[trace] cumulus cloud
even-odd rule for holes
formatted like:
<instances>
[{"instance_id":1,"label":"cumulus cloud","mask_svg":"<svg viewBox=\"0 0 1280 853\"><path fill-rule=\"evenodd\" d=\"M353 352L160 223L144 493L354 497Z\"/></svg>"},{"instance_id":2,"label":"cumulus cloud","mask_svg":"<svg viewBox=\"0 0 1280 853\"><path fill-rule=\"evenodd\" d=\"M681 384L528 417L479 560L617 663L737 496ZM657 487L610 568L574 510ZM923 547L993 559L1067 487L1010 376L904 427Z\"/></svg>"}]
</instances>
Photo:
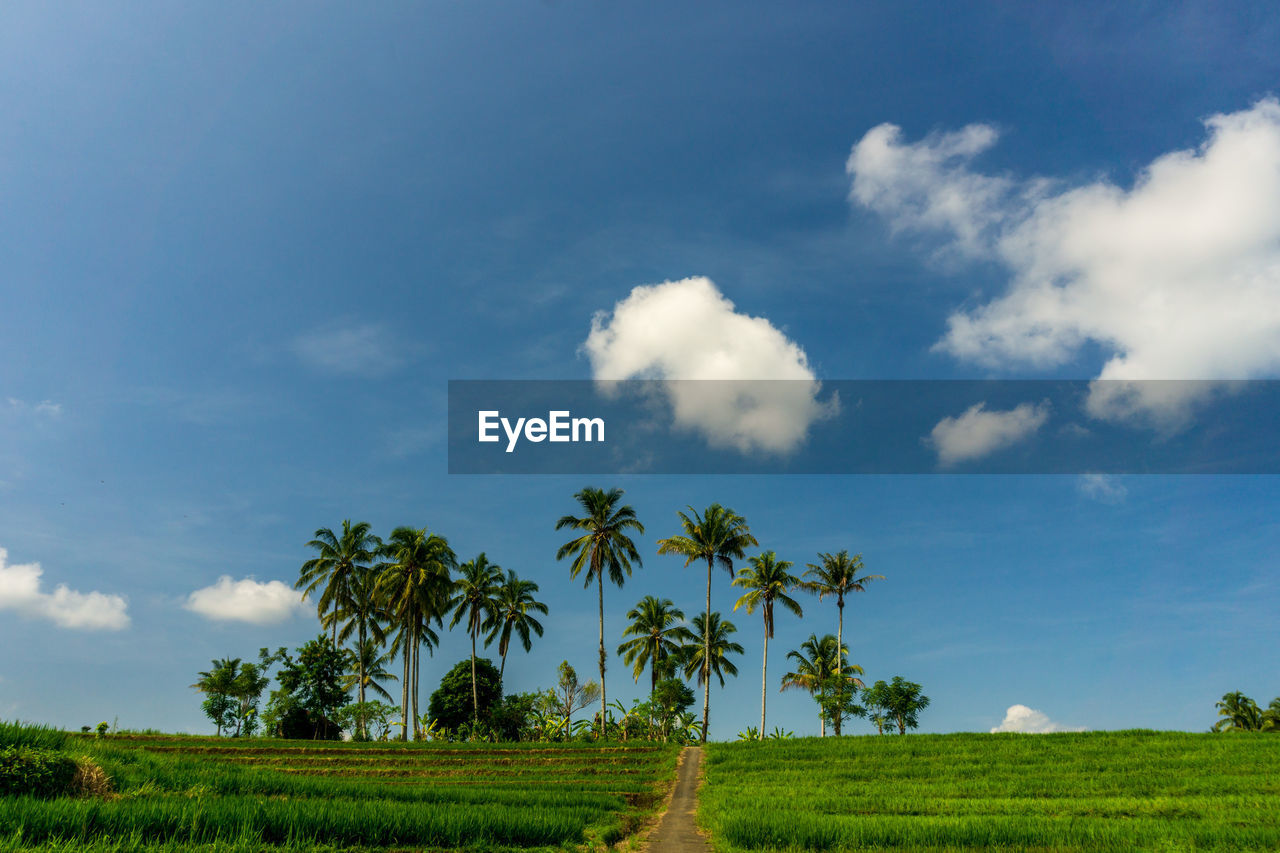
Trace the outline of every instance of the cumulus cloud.
<instances>
[{"instance_id":1,"label":"cumulus cloud","mask_svg":"<svg viewBox=\"0 0 1280 853\"><path fill-rule=\"evenodd\" d=\"M596 380L659 379L677 426L698 431L711 445L742 451L791 452L803 442L811 425L836 411L836 401L819 401L821 388L803 350L764 318L741 314L707 277L694 277L635 288L609 312L597 312L584 346ZM682 380L721 380L715 383Z\"/></svg>"},{"instance_id":2,"label":"cumulus cloud","mask_svg":"<svg viewBox=\"0 0 1280 853\"><path fill-rule=\"evenodd\" d=\"M1077 481L1077 488L1082 495L1096 501L1107 504L1117 504L1121 502L1127 497L1128 491L1126 486L1113 476L1096 473L1087 473L1080 476Z\"/></svg>"},{"instance_id":3,"label":"cumulus cloud","mask_svg":"<svg viewBox=\"0 0 1280 853\"><path fill-rule=\"evenodd\" d=\"M991 733L1006 732L1037 733L1047 733L1063 731L1084 731L1084 727L1072 728L1066 728L1053 721L1044 713L1021 704L1015 704L1008 708L1003 721L997 726L991 729Z\"/></svg>"},{"instance_id":4,"label":"cumulus cloud","mask_svg":"<svg viewBox=\"0 0 1280 853\"><path fill-rule=\"evenodd\" d=\"M301 592L277 580L261 583L249 577L236 581L224 574L213 585L193 591L187 598L183 608L215 621L236 621L262 625L279 623L291 617L303 607Z\"/></svg>"},{"instance_id":5,"label":"cumulus cloud","mask_svg":"<svg viewBox=\"0 0 1280 853\"><path fill-rule=\"evenodd\" d=\"M7 565L8 551L0 547L0 610L11 610L31 617L44 619L64 628L88 630L121 630L130 624L126 599L122 596L96 592L82 593L59 583L51 593L42 590L43 568L37 563Z\"/></svg>"},{"instance_id":6,"label":"cumulus cloud","mask_svg":"<svg viewBox=\"0 0 1280 853\"><path fill-rule=\"evenodd\" d=\"M1011 410L985 410L985 403L977 403L957 417L944 417L931 431L928 442L937 452L940 464L947 466L963 461L979 458L1023 440L1038 430L1047 420L1050 409L1047 403L1036 405L1023 403Z\"/></svg>"},{"instance_id":7,"label":"cumulus cloud","mask_svg":"<svg viewBox=\"0 0 1280 853\"><path fill-rule=\"evenodd\" d=\"M848 161L852 201L884 216L895 230L938 233L951 253L997 261L1010 271L1006 292L981 305L953 313L936 348L960 359L992 367L1064 365L1090 343L1109 354L1099 380L1244 379L1273 376L1280 367L1280 101L1267 97L1246 110L1207 118L1205 140L1195 149L1173 151L1151 161L1128 188L1103 179L1072 188L1042 179L1022 181L982 173L971 166L974 158L998 140L996 129L978 124L910 143L893 124L872 128L854 148ZM1131 385L1096 383L1088 401L1088 412L1099 418L1171 420L1213 391L1209 384L1138 382Z\"/></svg>"},{"instance_id":8,"label":"cumulus cloud","mask_svg":"<svg viewBox=\"0 0 1280 853\"><path fill-rule=\"evenodd\" d=\"M402 356L395 351L389 331L379 324L365 323L352 325L331 324L299 335L292 342L293 353L305 364L323 372L353 376L376 376L388 373L403 364Z\"/></svg>"}]
</instances>

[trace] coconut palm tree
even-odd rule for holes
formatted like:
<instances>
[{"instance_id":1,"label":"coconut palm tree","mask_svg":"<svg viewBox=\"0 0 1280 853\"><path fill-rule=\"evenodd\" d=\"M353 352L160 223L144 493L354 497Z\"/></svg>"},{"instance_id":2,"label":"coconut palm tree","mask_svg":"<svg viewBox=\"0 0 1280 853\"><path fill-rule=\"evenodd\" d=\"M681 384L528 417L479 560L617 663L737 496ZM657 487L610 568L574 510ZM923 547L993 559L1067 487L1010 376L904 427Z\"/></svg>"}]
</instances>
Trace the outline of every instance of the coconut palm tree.
<instances>
[{"instance_id":1,"label":"coconut palm tree","mask_svg":"<svg viewBox=\"0 0 1280 853\"><path fill-rule=\"evenodd\" d=\"M682 649L682 655L685 678L697 676L698 683L704 686L704 691L709 688L709 674L716 676L723 688L725 674L736 676L738 671L736 666L729 658L729 654L742 654L744 650L740 644L730 640L729 636L738 630L729 620L722 620L718 612L700 614L692 623L692 641ZM700 739L705 743L706 727L705 722L700 728Z\"/></svg>"},{"instance_id":2,"label":"coconut palm tree","mask_svg":"<svg viewBox=\"0 0 1280 853\"><path fill-rule=\"evenodd\" d=\"M358 689L363 704L366 689L389 702L393 702L393 696L379 683L386 680L399 681L398 677L385 667L395 658L391 652L383 652L381 644L372 638L367 638L359 643L352 654L354 667L352 671L344 677L343 686L346 690Z\"/></svg>"},{"instance_id":3,"label":"coconut palm tree","mask_svg":"<svg viewBox=\"0 0 1280 853\"><path fill-rule=\"evenodd\" d=\"M425 643L430 651L438 641L438 635L431 629L431 622L440 623L452 584L449 573L457 567L456 556L444 538L421 529L398 527L382 550L387 562L383 562L375 593L397 631L390 654L401 654L404 666L402 686L402 738L408 740L409 717L413 718L416 738L419 718L418 704L419 648Z\"/></svg>"},{"instance_id":4,"label":"coconut palm tree","mask_svg":"<svg viewBox=\"0 0 1280 853\"><path fill-rule=\"evenodd\" d=\"M748 546L757 546L758 542L751 534L744 518L717 503L713 503L700 516L690 505L689 514L679 512L683 534L658 541L658 554L676 554L686 557L686 567L698 561L705 561L707 565L706 607L702 618L708 618L711 613L711 584L713 567L718 564L727 570L731 578L734 574L732 559L742 559ZM704 672L699 679L705 689L702 720L702 743L706 740L708 728L710 679ZM700 658L706 666L713 659L709 644L714 633L709 622L700 626L705 648Z\"/></svg>"},{"instance_id":5,"label":"coconut palm tree","mask_svg":"<svg viewBox=\"0 0 1280 853\"><path fill-rule=\"evenodd\" d=\"M1254 731L1260 729L1262 722L1262 714L1255 701L1241 692L1236 691L1225 694L1220 701L1215 704L1221 718L1213 727L1213 731Z\"/></svg>"},{"instance_id":6,"label":"coconut palm tree","mask_svg":"<svg viewBox=\"0 0 1280 853\"><path fill-rule=\"evenodd\" d=\"M631 573L632 563L638 568L642 565L641 557L627 531L644 534L644 528L630 505L618 505L624 492L616 488L607 491L587 486L573 496L584 510L584 516L563 515L556 523L556 530L567 529L583 531L582 535L565 543L557 550L557 560L574 557L570 567L571 578L575 579L585 570L584 589L594 580L598 589L599 617L599 660L601 712L601 731L605 731L607 700L605 677L607 655L604 643L603 579L606 571L612 583L621 588Z\"/></svg>"},{"instance_id":7,"label":"coconut palm tree","mask_svg":"<svg viewBox=\"0 0 1280 853\"><path fill-rule=\"evenodd\" d=\"M820 564L807 564L806 578L812 578L802 583L802 588L819 596L819 601L831 594L835 596L838 609L838 626L836 641L840 648L845 648L843 641L843 613L846 595L856 592L863 592L867 583L879 579L884 579L883 575L859 575L863 570L862 555L858 554L850 557L846 549L837 554L819 553ZM841 673L841 661L837 660L836 675Z\"/></svg>"},{"instance_id":8,"label":"coconut palm tree","mask_svg":"<svg viewBox=\"0 0 1280 853\"><path fill-rule=\"evenodd\" d=\"M774 636L774 604L779 603L799 617L803 616L802 607L788 594L801 580L789 572L793 562L777 559L774 551L767 551L749 559L747 567L743 569L733 581L733 585L743 587L746 591L735 604L734 611L745 605L748 614L754 613L757 607L761 607L764 623L764 644L762 666L761 718L759 730L762 738L766 729L766 706L768 641Z\"/></svg>"},{"instance_id":9,"label":"coconut palm tree","mask_svg":"<svg viewBox=\"0 0 1280 853\"><path fill-rule=\"evenodd\" d=\"M796 669L783 675L781 689L803 689L818 698L820 707L820 734L825 737L826 716L822 709L825 687L833 677L844 677L840 674L846 669L849 673L863 674L862 668L847 662L847 648L840 644L835 636L827 634L820 639L813 633L798 649L788 652L787 659L795 661ZM853 685L861 688L863 684L858 678L851 678Z\"/></svg>"},{"instance_id":10,"label":"coconut palm tree","mask_svg":"<svg viewBox=\"0 0 1280 853\"><path fill-rule=\"evenodd\" d=\"M478 693L476 675L476 645L479 632L493 617L495 610L495 602L502 576L501 567L488 561L483 552L474 559L463 563L459 568L459 577L454 584L454 594L446 606L454 611L449 628L453 629L466 617L467 629L471 639L471 663L473 703L473 722L478 724Z\"/></svg>"},{"instance_id":11,"label":"coconut palm tree","mask_svg":"<svg viewBox=\"0 0 1280 853\"><path fill-rule=\"evenodd\" d=\"M1266 710L1261 712L1261 719L1260 730L1270 732L1280 730L1280 697L1273 699Z\"/></svg>"},{"instance_id":12,"label":"coconut palm tree","mask_svg":"<svg viewBox=\"0 0 1280 853\"><path fill-rule=\"evenodd\" d=\"M332 632L332 640L336 648L338 623L336 613L347 601L355 575L362 569L373 564L382 545L378 537L372 534L370 525L366 521L352 524L349 519L343 521L341 537L328 528L318 529L307 546L318 551L318 556L303 564L294 589L302 589L305 598L323 587L316 609L322 623L328 622Z\"/></svg>"},{"instance_id":13,"label":"coconut palm tree","mask_svg":"<svg viewBox=\"0 0 1280 853\"><path fill-rule=\"evenodd\" d=\"M362 668L366 659L362 651L368 641L376 650L386 643L386 634L382 623L386 621L386 614L377 593L377 584L382 569L378 567L359 567L353 574L346 596L340 606L330 615L340 626L336 640L345 644L355 634L356 642L353 650L357 667L356 678L352 683L357 688L358 702L363 703L366 698L365 686L370 682Z\"/></svg>"},{"instance_id":14,"label":"coconut palm tree","mask_svg":"<svg viewBox=\"0 0 1280 853\"><path fill-rule=\"evenodd\" d=\"M623 633L622 637L634 637L618 646L617 653L623 657L624 663L633 666L633 675L637 684L647 665L650 669L651 679L651 694L656 688L659 674L679 651L681 646L694 636L683 623L684 613L669 599L659 599L653 596L647 596L626 614L631 622Z\"/></svg>"},{"instance_id":15,"label":"coconut palm tree","mask_svg":"<svg viewBox=\"0 0 1280 853\"><path fill-rule=\"evenodd\" d=\"M549 610L545 604L534 599L533 595L539 588L537 583L520 579L515 571L508 570L506 580L501 583L495 595L493 613L488 625L489 633L485 641L486 648L496 637L499 641L498 650L501 657L500 681L505 671L505 663L513 630L518 637L526 652L531 650L531 631L540 637L544 634L542 625L532 614L536 613L547 614Z\"/></svg>"}]
</instances>

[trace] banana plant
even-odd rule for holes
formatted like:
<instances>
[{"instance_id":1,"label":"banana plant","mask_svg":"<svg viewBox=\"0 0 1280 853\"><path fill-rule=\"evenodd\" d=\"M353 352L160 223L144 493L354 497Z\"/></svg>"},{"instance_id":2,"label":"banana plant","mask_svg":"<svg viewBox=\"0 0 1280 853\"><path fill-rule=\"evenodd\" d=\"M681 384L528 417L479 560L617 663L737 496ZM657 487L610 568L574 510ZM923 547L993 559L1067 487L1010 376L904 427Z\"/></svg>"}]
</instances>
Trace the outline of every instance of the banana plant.
<instances>
[{"instance_id":1,"label":"banana plant","mask_svg":"<svg viewBox=\"0 0 1280 853\"><path fill-rule=\"evenodd\" d=\"M768 739L781 740L794 738L794 732L781 729L780 727L775 726L774 730L766 736Z\"/></svg>"},{"instance_id":2,"label":"banana plant","mask_svg":"<svg viewBox=\"0 0 1280 853\"><path fill-rule=\"evenodd\" d=\"M418 739L426 741L430 741L438 739L441 734L441 730L438 719L431 718L429 714L423 714L419 721L420 729ZM393 725L403 725L398 722Z\"/></svg>"},{"instance_id":3,"label":"banana plant","mask_svg":"<svg viewBox=\"0 0 1280 853\"><path fill-rule=\"evenodd\" d=\"M760 732L757 727L751 726L747 730L738 732L738 741L753 741L761 739Z\"/></svg>"}]
</instances>

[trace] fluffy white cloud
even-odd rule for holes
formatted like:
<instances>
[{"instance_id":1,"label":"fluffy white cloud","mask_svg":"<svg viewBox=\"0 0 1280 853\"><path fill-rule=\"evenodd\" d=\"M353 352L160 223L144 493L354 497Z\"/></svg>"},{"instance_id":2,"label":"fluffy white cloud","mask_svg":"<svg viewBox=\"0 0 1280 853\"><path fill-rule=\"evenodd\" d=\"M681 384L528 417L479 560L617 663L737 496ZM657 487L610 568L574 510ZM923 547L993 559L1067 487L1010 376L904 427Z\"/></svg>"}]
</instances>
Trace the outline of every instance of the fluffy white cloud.
<instances>
[{"instance_id":1,"label":"fluffy white cloud","mask_svg":"<svg viewBox=\"0 0 1280 853\"><path fill-rule=\"evenodd\" d=\"M238 621L261 625L279 623L291 617L303 607L302 593L278 580L261 583L250 577L237 581L224 574L213 585L191 592L183 607L214 621Z\"/></svg>"},{"instance_id":2,"label":"fluffy white cloud","mask_svg":"<svg viewBox=\"0 0 1280 853\"><path fill-rule=\"evenodd\" d=\"M9 610L50 621L61 627L88 630L121 630L130 624L125 597L94 591L84 594L60 584L50 593L42 591L42 569L38 563L7 565L8 551L0 547L0 610Z\"/></svg>"},{"instance_id":3,"label":"fluffy white cloud","mask_svg":"<svg viewBox=\"0 0 1280 853\"><path fill-rule=\"evenodd\" d=\"M1093 500L1108 504L1116 504L1121 502L1127 497L1128 491L1126 486L1114 477L1109 475L1096 473L1088 473L1080 476L1077 481L1077 488L1081 494Z\"/></svg>"},{"instance_id":4,"label":"fluffy white cloud","mask_svg":"<svg viewBox=\"0 0 1280 853\"><path fill-rule=\"evenodd\" d=\"M998 132L983 124L905 144L897 127L885 124L871 130L854 148L847 164L853 201L883 215L894 229L939 232L953 253L996 260L1010 271L1007 292L982 305L954 313L937 348L965 360L993 367L1063 365L1090 341L1111 355L1098 376L1103 380L1240 379L1274 376L1280 366L1280 102L1269 97L1240 112L1212 116L1205 121L1206 137L1198 149L1169 152L1148 164L1130 188L1101 179L1072 189L1043 180L1018 182L972 170L971 159L995 143ZM1095 385L1087 406L1096 417L1174 420L1210 391L1205 385L1142 382L1132 385Z\"/></svg>"},{"instance_id":5,"label":"fluffy white cloud","mask_svg":"<svg viewBox=\"0 0 1280 853\"><path fill-rule=\"evenodd\" d=\"M1076 728L1066 728L1053 721L1044 713L1021 704L1016 704L1009 707L1001 724L991 729L991 733L1006 732L1037 733L1048 733L1062 731L1084 731L1084 727Z\"/></svg>"},{"instance_id":6,"label":"fluffy white cloud","mask_svg":"<svg viewBox=\"0 0 1280 853\"><path fill-rule=\"evenodd\" d=\"M1048 403L1037 405L1023 403L1011 410L985 410L985 403L977 403L957 417L944 417L931 431L928 442L937 452L940 464L945 466L984 456L1022 440L1034 433L1046 422L1049 412Z\"/></svg>"},{"instance_id":7,"label":"fluffy white cloud","mask_svg":"<svg viewBox=\"0 0 1280 853\"><path fill-rule=\"evenodd\" d=\"M394 349L391 336L388 330L378 324L366 323L354 325L328 325L297 336L292 343L293 352L299 359L312 368L331 373L355 376L375 376L387 373L401 365L404 359Z\"/></svg>"},{"instance_id":8,"label":"fluffy white cloud","mask_svg":"<svg viewBox=\"0 0 1280 853\"><path fill-rule=\"evenodd\" d=\"M612 312L597 312L584 347L596 380L660 379L677 426L697 430L712 446L732 448L745 453L757 450L778 453L791 452L803 442L811 424L835 412L836 401L819 401L820 386L803 350L765 319L739 313L709 278L695 277L634 288L628 296L615 305ZM713 383L680 380L722 380Z\"/></svg>"}]
</instances>

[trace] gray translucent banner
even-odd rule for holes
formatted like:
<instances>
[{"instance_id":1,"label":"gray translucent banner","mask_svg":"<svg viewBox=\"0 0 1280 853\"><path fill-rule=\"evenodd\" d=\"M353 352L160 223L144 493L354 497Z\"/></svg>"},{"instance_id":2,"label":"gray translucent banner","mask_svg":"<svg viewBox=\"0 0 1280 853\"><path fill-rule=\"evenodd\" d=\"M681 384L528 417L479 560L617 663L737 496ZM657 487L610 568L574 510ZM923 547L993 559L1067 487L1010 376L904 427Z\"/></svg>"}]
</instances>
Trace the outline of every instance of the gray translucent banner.
<instances>
[{"instance_id":1,"label":"gray translucent banner","mask_svg":"<svg viewBox=\"0 0 1280 853\"><path fill-rule=\"evenodd\" d=\"M571 381L481 380L449 382L448 457L451 474L888 474L953 473L982 474L1275 474L1280 472L1280 381L919 380L737 381L645 380L615 382Z\"/></svg>"}]
</instances>

